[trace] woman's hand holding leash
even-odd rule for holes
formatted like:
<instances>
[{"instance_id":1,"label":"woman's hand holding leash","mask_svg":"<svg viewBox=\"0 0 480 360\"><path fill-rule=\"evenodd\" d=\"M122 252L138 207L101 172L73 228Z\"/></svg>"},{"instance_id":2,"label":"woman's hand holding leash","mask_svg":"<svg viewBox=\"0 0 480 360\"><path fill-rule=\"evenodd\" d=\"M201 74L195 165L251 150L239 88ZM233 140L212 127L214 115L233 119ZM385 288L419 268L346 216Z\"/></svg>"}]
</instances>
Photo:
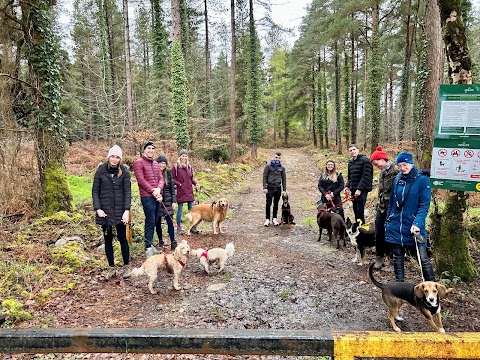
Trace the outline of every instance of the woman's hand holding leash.
<instances>
[{"instance_id":1,"label":"woman's hand holding leash","mask_svg":"<svg viewBox=\"0 0 480 360\"><path fill-rule=\"evenodd\" d=\"M122 216L122 223L125 225L129 223L129 210L125 210Z\"/></svg>"}]
</instances>

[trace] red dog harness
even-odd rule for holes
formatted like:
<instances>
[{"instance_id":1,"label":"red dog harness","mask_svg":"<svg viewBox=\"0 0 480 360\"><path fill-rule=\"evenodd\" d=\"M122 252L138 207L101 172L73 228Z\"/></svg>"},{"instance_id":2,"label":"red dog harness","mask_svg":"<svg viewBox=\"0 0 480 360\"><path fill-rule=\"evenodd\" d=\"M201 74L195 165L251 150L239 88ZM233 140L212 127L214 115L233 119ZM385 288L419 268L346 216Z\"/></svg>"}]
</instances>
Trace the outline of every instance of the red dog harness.
<instances>
[{"instance_id":1,"label":"red dog harness","mask_svg":"<svg viewBox=\"0 0 480 360\"><path fill-rule=\"evenodd\" d=\"M170 273L174 272L173 271L173 270L169 265L167 259L167 255L168 254L164 253L164 259L167 271ZM185 263L179 260L176 261L183 267L185 267Z\"/></svg>"},{"instance_id":2,"label":"red dog harness","mask_svg":"<svg viewBox=\"0 0 480 360\"><path fill-rule=\"evenodd\" d=\"M206 248L200 248L204 251L203 252L200 257L205 257L208 261L208 253Z\"/></svg>"}]
</instances>

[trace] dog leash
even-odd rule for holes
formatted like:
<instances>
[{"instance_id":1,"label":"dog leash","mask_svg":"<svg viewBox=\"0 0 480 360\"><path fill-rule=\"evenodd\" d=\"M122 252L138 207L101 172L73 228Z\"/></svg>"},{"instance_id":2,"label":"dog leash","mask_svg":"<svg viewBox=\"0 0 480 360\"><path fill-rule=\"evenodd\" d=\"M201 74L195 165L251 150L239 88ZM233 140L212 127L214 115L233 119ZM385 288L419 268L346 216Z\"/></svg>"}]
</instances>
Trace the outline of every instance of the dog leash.
<instances>
[{"instance_id":1,"label":"dog leash","mask_svg":"<svg viewBox=\"0 0 480 360\"><path fill-rule=\"evenodd\" d=\"M425 243L425 241L423 237L419 231L417 232L412 232L415 241L417 256L417 260L420 267L421 274L422 278L422 282L426 281L425 280L423 272L423 268L422 266L421 259L419 251L418 243Z\"/></svg>"},{"instance_id":2,"label":"dog leash","mask_svg":"<svg viewBox=\"0 0 480 360\"><path fill-rule=\"evenodd\" d=\"M200 247L197 243L192 240L191 237L186 234L180 227L172 217L169 213L163 201L161 203L166 213L169 217L177 229L181 234L183 236L187 239L189 243L196 246L197 248Z\"/></svg>"}]
</instances>

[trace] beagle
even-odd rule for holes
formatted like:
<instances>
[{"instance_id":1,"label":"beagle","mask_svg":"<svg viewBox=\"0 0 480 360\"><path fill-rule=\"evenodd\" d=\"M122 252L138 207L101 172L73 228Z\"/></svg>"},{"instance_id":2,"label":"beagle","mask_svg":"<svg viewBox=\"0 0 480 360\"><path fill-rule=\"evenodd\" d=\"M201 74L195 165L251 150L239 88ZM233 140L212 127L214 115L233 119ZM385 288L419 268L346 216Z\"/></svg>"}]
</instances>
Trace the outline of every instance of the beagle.
<instances>
[{"instance_id":1,"label":"beagle","mask_svg":"<svg viewBox=\"0 0 480 360\"><path fill-rule=\"evenodd\" d=\"M425 317L435 332L445 332L441 319L441 311L440 300L446 297L446 295L453 291L452 287L448 289L446 287L436 282L426 281L417 285L405 282L390 282L383 284L377 281L373 276L373 270L374 262L369 266L369 276L373 284L382 290L382 298L389 312L388 319L395 331L400 332L401 330L395 323L395 319L402 321L403 319L398 316L398 312L404 301L409 303L420 311ZM434 321L434 317L439 325L437 326Z\"/></svg>"}]
</instances>

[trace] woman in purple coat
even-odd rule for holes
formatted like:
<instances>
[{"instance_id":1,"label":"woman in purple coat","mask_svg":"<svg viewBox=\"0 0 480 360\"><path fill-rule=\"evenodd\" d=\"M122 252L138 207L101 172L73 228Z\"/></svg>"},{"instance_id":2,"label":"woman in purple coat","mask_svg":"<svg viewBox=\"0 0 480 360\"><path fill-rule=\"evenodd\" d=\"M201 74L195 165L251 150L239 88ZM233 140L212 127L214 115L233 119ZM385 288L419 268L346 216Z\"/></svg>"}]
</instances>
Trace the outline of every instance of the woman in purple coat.
<instances>
[{"instance_id":1,"label":"woman in purple coat","mask_svg":"<svg viewBox=\"0 0 480 360\"><path fill-rule=\"evenodd\" d=\"M200 184L195 179L193 175L193 170L188 160L188 152L186 149L182 149L179 154L179 157L177 161L173 166L172 171L173 179L176 186L176 195L178 206L176 217L176 221L179 227L180 227L183 209L183 204L187 203L188 211L192 208L194 200L193 186L200 190ZM194 226L191 230L192 233L199 233Z\"/></svg>"}]
</instances>

